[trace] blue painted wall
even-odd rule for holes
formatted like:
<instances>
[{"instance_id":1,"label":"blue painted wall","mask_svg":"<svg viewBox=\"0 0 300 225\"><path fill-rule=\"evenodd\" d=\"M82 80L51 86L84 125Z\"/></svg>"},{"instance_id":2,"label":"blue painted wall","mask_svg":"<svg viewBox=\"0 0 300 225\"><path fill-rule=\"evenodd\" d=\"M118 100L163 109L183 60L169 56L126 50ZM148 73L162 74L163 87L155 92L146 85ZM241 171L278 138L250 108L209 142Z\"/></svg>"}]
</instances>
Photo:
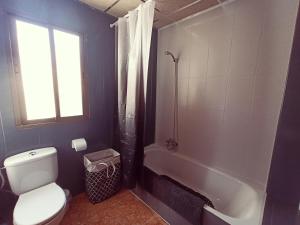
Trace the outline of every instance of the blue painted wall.
<instances>
[{"instance_id":1,"label":"blue painted wall","mask_svg":"<svg viewBox=\"0 0 300 225\"><path fill-rule=\"evenodd\" d=\"M71 149L71 140L76 138L85 137L90 145L88 151L93 151L112 146L113 136L113 110L115 49L114 36L114 29L110 29L109 24L115 21L115 18L90 8L76 1L68 0L1 0L0 3L0 158L1 164L5 157L31 149L49 146L57 147L59 160L59 176L58 183L64 188L69 188L73 195L83 191L84 186L83 173L82 153L77 153ZM90 115L90 119L85 121L73 123L66 123L22 129L15 126L14 114L12 101L10 77L12 76L12 63L10 59L8 13L11 13L43 22L70 30L80 32L84 34L84 61L88 85Z\"/></svg>"},{"instance_id":2,"label":"blue painted wall","mask_svg":"<svg viewBox=\"0 0 300 225\"><path fill-rule=\"evenodd\" d=\"M300 69L300 12L298 9L298 13L291 55L284 99L278 125L271 165L267 191L268 197L283 203L293 204L296 210L298 209L300 198L300 181L299 177L300 173L300 75L299 77Z\"/></svg>"},{"instance_id":3,"label":"blue painted wall","mask_svg":"<svg viewBox=\"0 0 300 225\"><path fill-rule=\"evenodd\" d=\"M267 197L264 212L264 216L263 225L293 225L300 224L299 204L300 198L300 123L300 38L300 12L298 7L298 13L294 36L293 44L289 66L289 70L287 80L284 99L278 125L274 148L271 165L267 189Z\"/></svg>"}]
</instances>

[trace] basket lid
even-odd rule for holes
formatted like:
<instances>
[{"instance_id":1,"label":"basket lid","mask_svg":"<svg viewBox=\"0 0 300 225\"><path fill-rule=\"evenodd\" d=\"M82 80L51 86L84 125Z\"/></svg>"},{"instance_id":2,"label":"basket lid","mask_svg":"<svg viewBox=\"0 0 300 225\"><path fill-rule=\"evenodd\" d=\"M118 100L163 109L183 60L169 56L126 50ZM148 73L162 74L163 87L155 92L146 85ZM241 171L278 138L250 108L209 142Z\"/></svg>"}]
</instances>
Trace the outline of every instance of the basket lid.
<instances>
[{"instance_id":1,"label":"basket lid","mask_svg":"<svg viewBox=\"0 0 300 225\"><path fill-rule=\"evenodd\" d=\"M84 160L89 162L90 163L106 159L117 157L121 156L120 155L118 152L113 149L110 148L110 149L101 150L96 152L90 153L84 155Z\"/></svg>"}]
</instances>

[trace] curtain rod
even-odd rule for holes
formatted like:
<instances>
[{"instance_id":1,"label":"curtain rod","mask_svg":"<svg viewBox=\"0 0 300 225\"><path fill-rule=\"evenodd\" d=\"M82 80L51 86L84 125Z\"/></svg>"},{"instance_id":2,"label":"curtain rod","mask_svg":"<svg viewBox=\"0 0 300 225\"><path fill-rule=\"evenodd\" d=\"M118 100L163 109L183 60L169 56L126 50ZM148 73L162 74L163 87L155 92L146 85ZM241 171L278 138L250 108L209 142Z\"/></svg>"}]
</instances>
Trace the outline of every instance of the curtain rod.
<instances>
[{"instance_id":1,"label":"curtain rod","mask_svg":"<svg viewBox=\"0 0 300 225\"><path fill-rule=\"evenodd\" d=\"M176 12L180 11L186 8L196 4L197 3L202 1L204 0L196 0L196 1L184 6L180 8L175 11ZM110 28L112 28L116 26L117 25L117 21L115 22L111 24L110 23ZM154 9L159 13L160 13L160 10L155 7ZM128 12L124 17L124 18L128 18ZM139 0L144 3L148 0ZM221 3L220 1L222 0L217 0L220 5ZM116 3L120 2L118 1L114 2ZM153 0L155 1L157 0Z\"/></svg>"},{"instance_id":2,"label":"curtain rod","mask_svg":"<svg viewBox=\"0 0 300 225\"><path fill-rule=\"evenodd\" d=\"M117 26L117 24L118 20L114 22L115 23L110 24L110 28L112 28L116 26ZM129 17L128 13L124 16L122 17L124 18L128 18ZM139 0L144 3L145 3L145 0ZM138 8L134 9L135 10Z\"/></svg>"},{"instance_id":3,"label":"curtain rod","mask_svg":"<svg viewBox=\"0 0 300 225\"><path fill-rule=\"evenodd\" d=\"M218 4L214 6L204 10L191 15L184 18L178 21L173 21L172 23L161 28L159 29L163 29L174 25L175 24L182 22L186 20L194 17L207 12L226 5L235 1L236 0L229 0L225 1L217 0ZM197 0L197 1L192 3L187 6L185 6L175 11L179 11L189 6L194 5L194 4L203 1L201 0ZM117 21L111 24L110 23L110 28L114 28L112 27L117 26ZM154 9L159 12L160 12L160 10L156 8ZM128 18L128 14L127 14L123 17ZM140 0L143 2L145 2L145 0Z\"/></svg>"},{"instance_id":4,"label":"curtain rod","mask_svg":"<svg viewBox=\"0 0 300 225\"><path fill-rule=\"evenodd\" d=\"M117 24L118 20L114 22L115 23L110 24L110 28L112 28L116 26L117 26ZM127 18L129 17L128 12L125 16L122 17ZM160 10L156 8L154 8L155 11L160 12ZM139 0L144 3L148 0ZM134 9L135 10L138 8Z\"/></svg>"},{"instance_id":5,"label":"curtain rod","mask_svg":"<svg viewBox=\"0 0 300 225\"><path fill-rule=\"evenodd\" d=\"M113 27L117 26L117 24L118 20L114 22L115 23L110 24L110 28L114 28ZM122 17L127 18L129 17L128 12L125 16Z\"/></svg>"},{"instance_id":6,"label":"curtain rod","mask_svg":"<svg viewBox=\"0 0 300 225\"><path fill-rule=\"evenodd\" d=\"M159 30L163 30L173 26L175 26L179 24L184 22L185 21L198 16L209 12L221 7L223 7L236 1L237 0L228 0L224 1L216 0L220 3L204 10L183 18L177 21L175 21L167 25L160 28L159 29Z\"/></svg>"}]
</instances>

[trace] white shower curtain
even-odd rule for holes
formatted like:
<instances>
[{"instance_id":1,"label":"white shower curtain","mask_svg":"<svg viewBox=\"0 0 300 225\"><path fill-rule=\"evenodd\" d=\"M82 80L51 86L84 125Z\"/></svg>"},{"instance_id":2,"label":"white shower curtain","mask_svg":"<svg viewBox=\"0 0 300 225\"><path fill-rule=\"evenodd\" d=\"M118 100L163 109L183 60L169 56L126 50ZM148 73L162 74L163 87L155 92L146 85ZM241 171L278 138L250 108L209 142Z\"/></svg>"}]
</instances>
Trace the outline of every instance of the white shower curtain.
<instances>
[{"instance_id":1,"label":"white shower curtain","mask_svg":"<svg viewBox=\"0 0 300 225\"><path fill-rule=\"evenodd\" d=\"M138 174L143 162L143 141L144 119L146 96L148 73L148 67L154 12L154 1L149 0L134 10L128 13L128 18L119 18L117 23L118 41L118 106L121 152L124 177L123 181L126 186L131 187L135 185Z\"/></svg>"}]
</instances>

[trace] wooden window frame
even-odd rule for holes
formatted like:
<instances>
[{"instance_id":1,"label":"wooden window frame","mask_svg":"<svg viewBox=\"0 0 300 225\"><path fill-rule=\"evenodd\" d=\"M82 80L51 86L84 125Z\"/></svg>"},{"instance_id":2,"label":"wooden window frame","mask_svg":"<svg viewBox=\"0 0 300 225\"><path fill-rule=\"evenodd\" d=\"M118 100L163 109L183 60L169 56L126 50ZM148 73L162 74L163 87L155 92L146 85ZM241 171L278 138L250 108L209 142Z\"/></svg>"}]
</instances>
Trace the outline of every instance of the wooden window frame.
<instances>
[{"instance_id":1,"label":"wooden window frame","mask_svg":"<svg viewBox=\"0 0 300 225\"><path fill-rule=\"evenodd\" d=\"M34 21L34 20L18 16L10 15L10 40L11 58L13 66L12 86L13 94L14 110L16 125L18 127L26 127L37 126L56 123L67 122L73 122L85 120L89 119L89 112L87 92L87 83L85 77L84 67L83 46L83 34L59 27L39 22ZM51 55L52 72L54 95L55 103L56 117L54 118L41 119L31 120L27 120L24 92L21 74L20 59L18 47L17 37L16 22L17 20L44 27L49 30L49 40ZM54 38L53 30L56 30L79 36L80 44L80 53L81 75L82 100L83 114L78 116L61 117L60 112L59 95L57 74L56 65L56 60Z\"/></svg>"}]
</instances>

